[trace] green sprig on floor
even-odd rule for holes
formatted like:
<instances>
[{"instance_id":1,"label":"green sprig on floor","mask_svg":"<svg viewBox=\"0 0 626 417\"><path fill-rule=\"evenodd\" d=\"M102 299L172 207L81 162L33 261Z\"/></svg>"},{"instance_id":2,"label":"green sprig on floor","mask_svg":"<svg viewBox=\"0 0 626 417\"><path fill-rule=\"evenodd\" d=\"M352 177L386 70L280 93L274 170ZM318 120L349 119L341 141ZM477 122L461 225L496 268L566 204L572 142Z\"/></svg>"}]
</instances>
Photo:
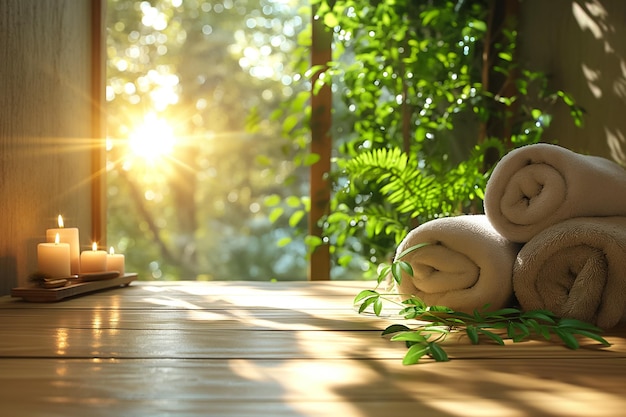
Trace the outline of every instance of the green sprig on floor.
<instances>
[{"instance_id":1,"label":"green sprig on floor","mask_svg":"<svg viewBox=\"0 0 626 417\"><path fill-rule=\"evenodd\" d=\"M420 244L409 248L397 256L393 263L380 269L376 289L361 291L354 299L354 303L360 313L365 313L370 307L376 316L381 315L385 301L400 306L399 315L406 320L414 320L420 322L412 327L402 324L392 324L381 333L392 341L404 341L408 349L403 360L404 365L416 364L425 356L430 357L436 361L448 361L449 357L441 343L451 334L464 332L472 344L478 344L482 341L488 341L503 345L507 339L515 343L537 338L542 338L548 341L560 341L571 350L580 348L579 337L595 340L603 346L610 346L609 342L600 335L601 329L589 323L569 318L561 318L547 310L522 311L516 308L505 308L490 312L488 304L481 310L475 309L472 314L456 311L444 306L429 306L417 297L411 297L401 302L394 299L399 295L395 293L380 293L377 288L391 276L394 283L400 283L403 272L411 276L413 272L409 263L401 260L403 256L426 245Z\"/></svg>"}]
</instances>

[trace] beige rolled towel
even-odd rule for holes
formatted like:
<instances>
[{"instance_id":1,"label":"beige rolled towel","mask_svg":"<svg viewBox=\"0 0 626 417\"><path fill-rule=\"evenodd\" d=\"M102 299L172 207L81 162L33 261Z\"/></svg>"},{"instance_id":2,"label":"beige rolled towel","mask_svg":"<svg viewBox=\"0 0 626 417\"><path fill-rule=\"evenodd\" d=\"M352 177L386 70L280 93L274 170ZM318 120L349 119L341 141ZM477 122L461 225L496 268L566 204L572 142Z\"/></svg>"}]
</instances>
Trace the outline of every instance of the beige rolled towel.
<instances>
[{"instance_id":1,"label":"beige rolled towel","mask_svg":"<svg viewBox=\"0 0 626 417\"><path fill-rule=\"evenodd\" d=\"M432 220L414 229L403 239L396 252L396 257L406 249L417 244L426 242L431 243L406 255L401 259L411 264L414 273L412 277L405 274L397 288L402 297L416 296L429 305L443 305L458 311L471 313L476 309L481 309L488 303L491 310L498 309L508 304L512 298L512 269L519 246L507 240L495 231L484 215L463 215Z\"/></svg>"},{"instance_id":2,"label":"beige rolled towel","mask_svg":"<svg viewBox=\"0 0 626 417\"><path fill-rule=\"evenodd\" d=\"M517 242L527 242L535 235L546 228L568 218L588 216L626 216L626 170L614 162L603 158L578 154L560 146L547 144L534 144L518 148L505 155L495 167L488 181L485 191L484 205L485 213L496 230L508 239Z\"/></svg>"},{"instance_id":3,"label":"beige rolled towel","mask_svg":"<svg viewBox=\"0 0 626 417\"><path fill-rule=\"evenodd\" d=\"M626 320L626 217L606 217L602 218L578 218L566 220L543 231L526 243L519 253L514 267L513 278L514 292L523 310L548 309L559 316L578 319L592 323L604 329L611 328L621 321Z\"/></svg>"}]
</instances>

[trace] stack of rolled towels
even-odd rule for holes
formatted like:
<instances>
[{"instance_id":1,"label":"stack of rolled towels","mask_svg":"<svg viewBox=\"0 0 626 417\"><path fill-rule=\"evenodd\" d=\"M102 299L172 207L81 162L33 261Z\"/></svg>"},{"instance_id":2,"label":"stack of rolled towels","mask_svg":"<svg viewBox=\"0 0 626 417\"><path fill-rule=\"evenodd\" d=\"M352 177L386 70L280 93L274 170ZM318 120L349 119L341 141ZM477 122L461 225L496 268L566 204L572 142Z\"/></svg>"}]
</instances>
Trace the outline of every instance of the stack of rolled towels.
<instances>
[{"instance_id":1,"label":"stack of rolled towels","mask_svg":"<svg viewBox=\"0 0 626 417\"><path fill-rule=\"evenodd\" d=\"M484 202L484 214L455 216L431 220L412 230L397 248L396 257L406 249L418 243L430 243L402 258L414 268L412 276L405 275L397 287L403 297L417 296L430 305L444 305L456 310L471 313L475 309L495 309L515 305L524 310L547 309L559 316L582 320L606 329L626 321L626 170L616 163L600 157L579 154L560 146L541 143L517 148L503 157L494 168L486 186Z\"/></svg>"}]
</instances>

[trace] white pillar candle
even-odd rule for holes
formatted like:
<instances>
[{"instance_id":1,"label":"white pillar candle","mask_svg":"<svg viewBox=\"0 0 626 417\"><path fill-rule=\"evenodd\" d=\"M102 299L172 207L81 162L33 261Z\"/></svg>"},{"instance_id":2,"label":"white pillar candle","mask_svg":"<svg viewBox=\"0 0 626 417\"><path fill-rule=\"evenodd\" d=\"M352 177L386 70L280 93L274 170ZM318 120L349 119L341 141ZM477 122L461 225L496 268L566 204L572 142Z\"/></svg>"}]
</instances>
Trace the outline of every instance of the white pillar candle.
<instances>
[{"instance_id":1,"label":"white pillar candle","mask_svg":"<svg viewBox=\"0 0 626 417\"><path fill-rule=\"evenodd\" d=\"M97 243L94 242L92 246L92 250L88 251L82 251L80 258L80 267L81 273L105 272L106 270L107 255L106 251L98 250Z\"/></svg>"},{"instance_id":2,"label":"white pillar candle","mask_svg":"<svg viewBox=\"0 0 626 417\"><path fill-rule=\"evenodd\" d=\"M47 242L54 242L57 234L60 236L60 243L67 243L70 247L70 252L71 274L76 275L80 273L80 262L79 255L80 253L79 232L78 228L65 228L62 216L58 215L58 228L47 229L46 234L46 238Z\"/></svg>"},{"instance_id":3,"label":"white pillar candle","mask_svg":"<svg viewBox=\"0 0 626 417\"><path fill-rule=\"evenodd\" d=\"M108 253L107 257L107 261L106 270L109 271L115 271L119 272L119 276L123 276L125 273L125 258L123 254L115 254L114 248L110 247L109 255Z\"/></svg>"},{"instance_id":4,"label":"white pillar candle","mask_svg":"<svg viewBox=\"0 0 626 417\"><path fill-rule=\"evenodd\" d=\"M54 243L40 243L37 248L38 258L38 268L40 272L51 278L62 278L69 277L71 272L70 263L70 245L66 243L59 243L60 236L56 234Z\"/></svg>"}]
</instances>

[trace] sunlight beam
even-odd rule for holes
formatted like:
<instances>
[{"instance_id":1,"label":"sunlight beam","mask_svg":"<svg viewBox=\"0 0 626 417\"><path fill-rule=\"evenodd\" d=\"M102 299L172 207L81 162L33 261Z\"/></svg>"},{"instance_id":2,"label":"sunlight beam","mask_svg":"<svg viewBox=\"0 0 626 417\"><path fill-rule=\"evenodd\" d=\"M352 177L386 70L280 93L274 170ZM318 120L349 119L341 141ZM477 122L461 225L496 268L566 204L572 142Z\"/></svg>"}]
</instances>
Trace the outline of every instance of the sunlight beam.
<instances>
[{"instance_id":1,"label":"sunlight beam","mask_svg":"<svg viewBox=\"0 0 626 417\"><path fill-rule=\"evenodd\" d=\"M154 113L148 113L145 117L143 123L137 127L129 136L128 142L129 150L134 156L142 159L150 163L155 163L158 159L171 155L176 141L172 127L165 120L160 118Z\"/></svg>"}]
</instances>

